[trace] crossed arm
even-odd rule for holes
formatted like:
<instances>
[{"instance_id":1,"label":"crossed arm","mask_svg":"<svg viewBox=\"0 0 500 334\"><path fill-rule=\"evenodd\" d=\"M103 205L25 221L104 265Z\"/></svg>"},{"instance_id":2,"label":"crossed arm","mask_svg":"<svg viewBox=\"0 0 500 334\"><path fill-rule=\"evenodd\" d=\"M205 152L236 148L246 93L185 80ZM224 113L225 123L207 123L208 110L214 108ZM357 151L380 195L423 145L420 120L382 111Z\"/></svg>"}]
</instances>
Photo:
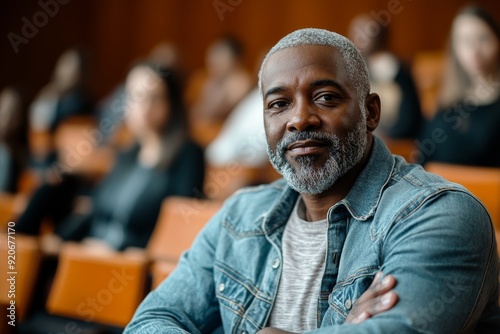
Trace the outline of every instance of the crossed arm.
<instances>
[{"instance_id":1,"label":"crossed arm","mask_svg":"<svg viewBox=\"0 0 500 334\"><path fill-rule=\"evenodd\" d=\"M398 300L398 296L393 289L396 285L396 280L392 275L388 275L382 278L382 272L378 272L369 288L368 288L356 302L347 317L345 323L348 324L358 324L378 314L386 311L395 306ZM291 332L284 331L279 329L267 327L259 331L258 334L286 334Z\"/></svg>"}]
</instances>

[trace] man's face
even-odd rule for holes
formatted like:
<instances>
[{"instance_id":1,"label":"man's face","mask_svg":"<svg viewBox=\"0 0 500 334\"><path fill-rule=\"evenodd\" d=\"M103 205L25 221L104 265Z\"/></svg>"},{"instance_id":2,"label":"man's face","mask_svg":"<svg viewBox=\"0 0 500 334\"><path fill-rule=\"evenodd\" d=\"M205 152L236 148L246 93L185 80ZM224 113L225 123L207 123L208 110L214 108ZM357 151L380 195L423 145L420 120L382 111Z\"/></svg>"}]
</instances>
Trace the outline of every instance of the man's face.
<instances>
[{"instance_id":1,"label":"man's face","mask_svg":"<svg viewBox=\"0 0 500 334\"><path fill-rule=\"evenodd\" d=\"M261 78L264 97L264 120L270 159L272 164L284 177L292 188L302 193L318 194L330 189L337 180L355 166L362 159L367 147L367 131L366 118L360 108L359 98L353 84L348 78L345 64L339 52L334 47L314 45L302 45L281 50L270 56L264 65Z\"/></svg>"}]
</instances>

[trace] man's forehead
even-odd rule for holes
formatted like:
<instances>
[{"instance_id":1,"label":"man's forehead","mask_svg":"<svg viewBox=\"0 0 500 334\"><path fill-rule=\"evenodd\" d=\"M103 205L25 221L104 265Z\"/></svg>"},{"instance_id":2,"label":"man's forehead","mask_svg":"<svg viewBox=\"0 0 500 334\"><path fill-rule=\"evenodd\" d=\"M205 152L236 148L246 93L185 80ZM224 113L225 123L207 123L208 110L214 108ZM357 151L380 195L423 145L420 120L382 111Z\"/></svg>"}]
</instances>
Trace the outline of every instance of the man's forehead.
<instances>
[{"instance_id":1,"label":"man's forehead","mask_svg":"<svg viewBox=\"0 0 500 334\"><path fill-rule=\"evenodd\" d=\"M290 47L284 48L275 52L267 57L263 65L267 65L271 62L276 61L276 59L288 58L289 60L298 59L323 58L330 58L339 61L343 60L340 53L335 47L327 45L319 45L306 44Z\"/></svg>"},{"instance_id":2,"label":"man's forehead","mask_svg":"<svg viewBox=\"0 0 500 334\"><path fill-rule=\"evenodd\" d=\"M317 71L320 71L325 74L329 73L336 76L345 74L345 66L344 61L339 51L334 46L314 45L299 45L293 47L285 48L274 53L266 59L262 67L261 79L263 86L272 81L279 80L282 75L291 75L301 73L306 69L312 67Z\"/></svg>"}]
</instances>

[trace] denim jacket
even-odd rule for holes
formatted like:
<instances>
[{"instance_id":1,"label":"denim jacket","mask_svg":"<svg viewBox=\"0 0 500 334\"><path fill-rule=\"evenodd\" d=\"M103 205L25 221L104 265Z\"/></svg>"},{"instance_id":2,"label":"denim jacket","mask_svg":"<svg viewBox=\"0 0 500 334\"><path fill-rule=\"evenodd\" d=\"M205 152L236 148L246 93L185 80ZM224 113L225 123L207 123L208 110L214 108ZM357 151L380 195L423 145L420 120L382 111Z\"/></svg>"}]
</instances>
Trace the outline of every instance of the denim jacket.
<instances>
[{"instance_id":1,"label":"denim jacket","mask_svg":"<svg viewBox=\"0 0 500 334\"><path fill-rule=\"evenodd\" d=\"M493 229L488 213L479 201L462 187L426 172L419 166L406 163L401 157L392 155L381 141L375 138L369 161L347 196L328 210L328 252L318 302L317 316L319 327L315 333L500 333L500 313L498 305L498 259ZM242 190L229 199L198 236L190 250L183 255L176 270L142 302L124 333L209 333L217 330L226 333L254 333L266 326L278 289L282 265L281 241L284 229L299 194L281 180L272 184ZM370 285L377 271L396 276L399 301L394 308L356 325L343 324L354 303Z\"/></svg>"}]
</instances>

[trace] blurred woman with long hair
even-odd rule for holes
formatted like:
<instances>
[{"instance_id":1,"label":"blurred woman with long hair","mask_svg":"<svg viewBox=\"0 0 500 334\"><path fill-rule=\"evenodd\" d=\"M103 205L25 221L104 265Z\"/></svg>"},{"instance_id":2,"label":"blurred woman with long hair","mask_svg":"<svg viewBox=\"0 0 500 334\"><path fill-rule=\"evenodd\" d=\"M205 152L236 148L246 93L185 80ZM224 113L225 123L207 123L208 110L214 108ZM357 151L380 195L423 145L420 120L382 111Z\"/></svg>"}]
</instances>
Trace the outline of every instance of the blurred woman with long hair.
<instances>
[{"instance_id":1,"label":"blurred woman with long hair","mask_svg":"<svg viewBox=\"0 0 500 334\"><path fill-rule=\"evenodd\" d=\"M481 7L475 6L468 6L461 10L455 18L452 25L450 40L448 67L444 77L439 103L440 107L433 119L427 125L420 141L420 162L436 161L448 163L481 166L500 166L500 27L491 14Z\"/></svg>"}]
</instances>

